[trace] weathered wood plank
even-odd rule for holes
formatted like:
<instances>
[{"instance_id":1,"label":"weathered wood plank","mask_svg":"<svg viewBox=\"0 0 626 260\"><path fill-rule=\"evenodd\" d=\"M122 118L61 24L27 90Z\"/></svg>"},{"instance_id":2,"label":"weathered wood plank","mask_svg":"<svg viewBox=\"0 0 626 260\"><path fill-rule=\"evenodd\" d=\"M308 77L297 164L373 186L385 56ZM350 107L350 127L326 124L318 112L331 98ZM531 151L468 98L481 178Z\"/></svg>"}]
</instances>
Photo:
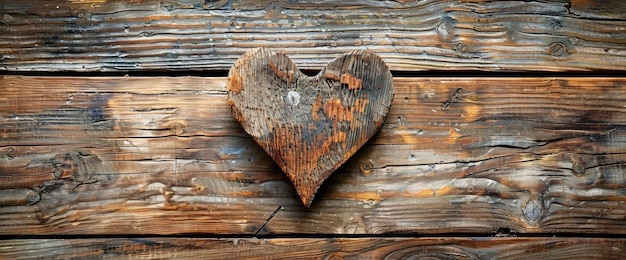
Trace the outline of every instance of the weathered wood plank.
<instances>
[{"instance_id":1,"label":"weathered wood plank","mask_svg":"<svg viewBox=\"0 0 626 260\"><path fill-rule=\"evenodd\" d=\"M334 1L202 1L169 0L129 1L123 0L101 1L22 1L0 0L0 71L88 71L227 70L239 56L252 47L269 47L283 50L304 69L318 69L339 55L356 48L369 49L381 55L392 70L497 70L532 71L626 70L626 4L622 1L455 1L360 1L345 3Z\"/></svg>"},{"instance_id":2,"label":"weathered wood plank","mask_svg":"<svg viewBox=\"0 0 626 260\"><path fill-rule=\"evenodd\" d=\"M25 259L44 258L48 259L103 258L122 258L193 259L423 259L430 259L626 259L626 239L555 238L346 238L324 239L291 238L283 239L212 239L190 238L149 238L77 239L13 239L0 241L0 257L8 259Z\"/></svg>"},{"instance_id":3,"label":"weathered wood plank","mask_svg":"<svg viewBox=\"0 0 626 260\"><path fill-rule=\"evenodd\" d=\"M0 234L175 234L192 233L215 234L346 234L495 232L499 227L518 232L626 234L626 79L618 78L398 78L394 81L396 93L390 114L381 131L323 185L310 209L304 208L290 183L258 145L246 135L230 113L226 93L226 79L193 77L168 78L98 77L89 78L0 76L0 227ZM262 230L257 230L277 208L283 206Z\"/></svg>"}]
</instances>

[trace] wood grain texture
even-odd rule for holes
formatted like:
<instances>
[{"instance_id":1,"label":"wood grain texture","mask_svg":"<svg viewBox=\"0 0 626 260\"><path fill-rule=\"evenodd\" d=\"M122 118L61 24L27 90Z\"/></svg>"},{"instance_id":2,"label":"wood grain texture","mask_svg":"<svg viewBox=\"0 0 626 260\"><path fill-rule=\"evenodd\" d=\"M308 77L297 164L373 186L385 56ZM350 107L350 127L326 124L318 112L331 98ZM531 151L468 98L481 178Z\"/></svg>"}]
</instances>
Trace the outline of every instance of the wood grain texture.
<instances>
[{"instance_id":1,"label":"wood grain texture","mask_svg":"<svg viewBox=\"0 0 626 260\"><path fill-rule=\"evenodd\" d=\"M438 1L354 1L347 3L331 1L208 1L168 0L130 1L120 0L60 1L22 1L0 0L0 71L89 71L228 70L238 57L252 47L283 49L301 68L317 70L341 54L356 49L368 49L380 54L392 70L417 71L421 70L554 71L626 70L626 4L621 0L601 1Z\"/></svg>"},{"instance_id":2,"label":"wood grain texture","mask_svg":"<svg viewBox=\"0 0 626 260\"><path fill-rule=\"evenodd\" d=\"M93 258L168 259L443 259L620 259L626 258L626 239L551 238L342 238L330 239L298 238L276 239L212 239L190 238L148 238L75 239L13 239L0 241L0 257L8 259L30 259L42 257L57 259Z\"/></svg>"},{"instance_id":3,"label":"wood grain texture","mask_svg":"<svg viewBox=\"0 0 626 260\"><path fill-rule=\"evenodd\" d=\"M0 200L0 235L121 234L275 234L493 233L500 228L522 233L626 234L626 80L618 78L398 78L393 81L396 92L389 117L380 132L323 185L310 209L303 207L290 183L268 156L243 130L230 114L226 92L226 78L181 77L177 78L134 77L34 77L0 76L0 194L13 194ZM268 221L269 216L280 206L284 206Z\"/></svg>"},{"instance_id":4,"label":"wood grain texture","mask_svg":"<svg viewBox=\"0 0 626 260\"><path fill-rule=\"evenodd\" d=\"M361 50L344 54L328 64L317 75L309 77L300 71L290 58L282 53L263 48L257 48L245 53L233 66L228 75L228 101L236 120L240 122L245 131L265 150L292 182L304 205L309 207L319 187L329 176L354 154L375 134L380 130L389 112L393 97L393 78L386 64L374 53Z\"/></svg>"}]
</instances>

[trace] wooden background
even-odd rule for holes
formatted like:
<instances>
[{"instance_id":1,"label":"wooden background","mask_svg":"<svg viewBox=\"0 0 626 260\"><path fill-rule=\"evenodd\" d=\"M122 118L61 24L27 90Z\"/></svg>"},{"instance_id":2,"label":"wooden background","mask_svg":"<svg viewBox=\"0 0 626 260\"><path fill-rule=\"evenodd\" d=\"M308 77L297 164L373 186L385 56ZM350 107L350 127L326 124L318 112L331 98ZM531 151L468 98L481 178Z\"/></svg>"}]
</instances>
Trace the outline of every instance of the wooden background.
<instances>
[{"instance_id":1,"label":"wooden background","mask_svg":"<svg viewBox=\"0 0 626 260\"><path fill-rule=\"evenodd\" d=\"M620 1L361 1L357 3L276 1L104 1L5 1L0 1L0 85L0 258L115 258L126 257L175 258L187 257L246 258L280 257L392 259L415 257L452 258L626 258L626 121L626 5ZM291 184L263 150L245 133L231 115L226 100L226 72L243 51L260 46L286 52L303 70L313 73L341 53L363 47L377 52L394 71L396 92L390 115L379 133L323 185L310 209L303 207Z\"/></svg>"}]
</instances>

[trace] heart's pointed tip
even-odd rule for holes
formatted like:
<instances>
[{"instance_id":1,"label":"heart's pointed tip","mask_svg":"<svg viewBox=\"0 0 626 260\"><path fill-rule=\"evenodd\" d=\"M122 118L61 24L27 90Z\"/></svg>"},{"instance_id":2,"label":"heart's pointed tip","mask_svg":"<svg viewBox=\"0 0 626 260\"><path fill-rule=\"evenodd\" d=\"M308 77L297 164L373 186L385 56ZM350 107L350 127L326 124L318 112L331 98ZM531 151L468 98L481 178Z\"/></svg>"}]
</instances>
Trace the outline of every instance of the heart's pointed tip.
<instances>
[{"instance_id":1,"label":"heart's pointed tip","mask_svg":"<svg viewBox=\"0 0 626 260\"><path fill-rule=\"evenodd\" d=\"M302 202L305 207L310 208L311 205L314 199L316 192L319 187L319 186L315 185L313 186L308 186L296 187L296 190Z\"/></svg>"},{"instance_id":2,"label":"heart's pointed tip","mask_svg":"<svg viewBox=\"0 0 626 260\"><path fill-rule=\"evenodd\" d=\"M311 199L313 198L309 199L302 197L300 197L303 204L306 208L310 208L311 205L313 200Z\"/></svg>"}]
</instances>

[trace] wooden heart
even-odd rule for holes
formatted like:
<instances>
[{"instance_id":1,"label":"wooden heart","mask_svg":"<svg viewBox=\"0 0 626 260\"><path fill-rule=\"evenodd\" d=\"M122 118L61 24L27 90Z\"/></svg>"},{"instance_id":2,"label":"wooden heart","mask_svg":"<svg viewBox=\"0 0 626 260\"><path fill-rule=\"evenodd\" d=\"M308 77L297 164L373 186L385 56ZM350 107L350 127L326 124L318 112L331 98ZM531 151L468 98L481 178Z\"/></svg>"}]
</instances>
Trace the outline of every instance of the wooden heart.
<instances>
[{"instance_id":1,"label":"wooden heart","mask_svg":"<svg viewBox=\"0 0 626 260\"><path fill-rule=\"evenodd\" d=\"M364 50L354 51L344 55L331 62L317 75L311 77L304 75L286 55L262 48L258 48L247 52L232 66L228 78L228 98L234 116L254 139L273 159L293 183L304 205L309 207L317 190L327 177L347 160L380 129L389 111L393 96L393 85L392 76L388 68L381 58L374 53Z\"/></svg>"}]
</instances>

